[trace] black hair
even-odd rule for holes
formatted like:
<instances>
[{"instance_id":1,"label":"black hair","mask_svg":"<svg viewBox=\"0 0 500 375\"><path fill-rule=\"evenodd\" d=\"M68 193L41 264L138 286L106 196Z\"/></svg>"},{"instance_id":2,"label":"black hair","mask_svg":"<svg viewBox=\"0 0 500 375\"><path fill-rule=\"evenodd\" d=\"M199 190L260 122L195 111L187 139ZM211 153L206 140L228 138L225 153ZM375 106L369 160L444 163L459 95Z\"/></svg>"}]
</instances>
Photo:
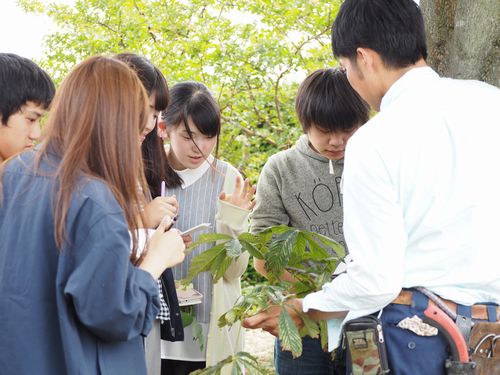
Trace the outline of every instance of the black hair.
<instances>
[{"instance_id":1,"label":"black hair","mask_svg":"<svg viewBox=\"0 0 500 375\"><path fill-rule=\"evenodd\" d=\"M355 61L356 51L359 47L371 49L378 53L386 66L394 68L403 68L413 64L422 58L427 59L427 50L423 16L418 6L414 0L345 0L341 6L332 28L332 44L333 54L337 57L345 57Z\"/></svg>"},{"instance_id":2,"label":"black hair","mask_svg":"<svg viewBox=\"0 0 500 375\"><path fill-rule=\"evenodd\" d=\"M199 82L187 81L175 84L171 89L171 101L168 107L163 113L163 117L168 127L173 127L184 126L189 136L197 148L199 149L188 126L188 121L190 118L192 122L203 135L212 137L217 136L215 155L217 157L219 145L219 138L221 127L221 121L220 108L207 87ZM177 186L183 182L174 170L175 176L170 176L173 183L176 176L181 181Z\"/></svg>"},{"instance_id":3,"label":"black hair","mask_svg":"<svg viewBox=\"0 0 500 375\"><path fill-rule=\"evenodd\" d=\"M10 116L20 110L23 105L30 101L47 109L50 105L55 93L55 86L49 75L45 71L32 61L26 58L10 53L0 53L0 108L1 124L6 125Z\"/></svg>"},{"instance_id":4,"label":"black hair","mask_svg":"<svg viewBox=\"0 0 500 375\"><path fill-rule=\"evenodd\" d=\"M313 125L328 132L341 131L348 131L367 122L369 118L369 106L350 85L347 79L345 72L338 69L320 69L313 72L301 83L296 97L295 108L303 129L306 133Z\"/></svg>"},{"instance_id":5,"label":"black hair","mask_svg":"<svg viewBox=\"0 0 500 375\"><path fill-rule=\"evenodd\" d=\"M157 131L158 123L154 128L145 138L141 146L145 176L149 187L152 198L154 198L161 195L161 182L165 181L167 186L171 186L169 176L175 173L169 163L165 152L162 139L158 136ZM166 109L169 103L170 98L168 86L165 77L157 67L153 65L151 61L142 56L132 53L121 53L114 56L117 59L125 63L135 71L141 81L149 96L155 94L155 111L162 111Z\"/></svg>"}]
</instances>

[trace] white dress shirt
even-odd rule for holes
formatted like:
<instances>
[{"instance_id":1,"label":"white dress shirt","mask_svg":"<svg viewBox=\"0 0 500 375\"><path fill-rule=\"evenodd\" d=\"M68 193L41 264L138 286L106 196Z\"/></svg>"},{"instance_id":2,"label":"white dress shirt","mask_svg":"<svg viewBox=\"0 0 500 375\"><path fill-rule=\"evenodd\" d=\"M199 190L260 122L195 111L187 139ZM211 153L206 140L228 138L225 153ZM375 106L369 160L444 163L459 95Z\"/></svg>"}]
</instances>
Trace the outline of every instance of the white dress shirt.
<instances>
[{"instance_id":1,"label":"white dress shirt","mask_svg":"<svg viewBox=\"0 0 500 375\"><path fill-rule=\"evenodd\" d=\"M322 311L349 311L346 320L378 311L391 302L403 288L424 286L444 298L466 305L482 302L500 302L500 228L500 89L480 82L440 78L430 67L412 69L395 82L383 98L380 113L357 131L347 144L344 172L344 228L346 240L353 261L348 264L347 272L323 286L323 290L306 296L303 304L305 312L310 308ZM330 350L336 347L341 320L330 320L329 325Z\"/></svg>"}]
</instances>

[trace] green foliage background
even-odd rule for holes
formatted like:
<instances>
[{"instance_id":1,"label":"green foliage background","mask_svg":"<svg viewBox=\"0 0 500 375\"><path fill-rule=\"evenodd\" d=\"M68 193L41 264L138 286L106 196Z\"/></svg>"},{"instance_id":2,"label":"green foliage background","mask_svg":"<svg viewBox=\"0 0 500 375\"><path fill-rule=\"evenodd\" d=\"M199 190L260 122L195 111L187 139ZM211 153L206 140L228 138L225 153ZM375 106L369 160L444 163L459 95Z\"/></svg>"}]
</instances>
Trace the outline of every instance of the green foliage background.
<instances>
[{"instance_id":1,"label":"green foliage background","mask_svg":"<svg viewBox=\"0 0 500 375\"><path fill-rule=\"evenodd\" d=\"M336 65L330 49L330 28L340 5L340 0L235 0L96 0L76 1L71 6L52 0L19 0L19 4L28 12L48 15L57 27L57 31L45 37L44 57L40 63L58 83L74 65L89 56L102 53L135 52L147 57L163 71L170 85L183 80L200 80L211 88L221 107L224 121L219 156L235 165L255 183L262 167L269 156L292 145L302 132L294 111L294 100L298 84L310 72L318 68Z\"/></svg>"}]
</instances>

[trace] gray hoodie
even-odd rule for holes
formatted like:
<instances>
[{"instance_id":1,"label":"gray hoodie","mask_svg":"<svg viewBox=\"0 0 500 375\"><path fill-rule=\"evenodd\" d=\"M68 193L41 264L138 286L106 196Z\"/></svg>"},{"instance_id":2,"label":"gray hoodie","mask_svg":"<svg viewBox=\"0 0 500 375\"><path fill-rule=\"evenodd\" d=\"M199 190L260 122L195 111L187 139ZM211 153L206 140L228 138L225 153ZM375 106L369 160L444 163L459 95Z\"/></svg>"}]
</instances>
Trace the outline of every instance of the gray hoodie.
<instances>
[{"instance_id":1,"label":"gray hoodie","mask_svg":"<svg viewBox=\"0 0 500 375\"><path fill-rule=\"evenodd\" d=\"M307 135L302 135L294 147L271 156L263 168L258 181L256 197L257 203L251 215L251 233L257 233L270 226L283 224L297 228L319 233L329 237L346 247L343 234L343 223L342 200L340 186L343 169L343 159L336 161L332 161L334 174L330 174L329 159L315 152L309 144Z\"/></svg>"}]
</instances>

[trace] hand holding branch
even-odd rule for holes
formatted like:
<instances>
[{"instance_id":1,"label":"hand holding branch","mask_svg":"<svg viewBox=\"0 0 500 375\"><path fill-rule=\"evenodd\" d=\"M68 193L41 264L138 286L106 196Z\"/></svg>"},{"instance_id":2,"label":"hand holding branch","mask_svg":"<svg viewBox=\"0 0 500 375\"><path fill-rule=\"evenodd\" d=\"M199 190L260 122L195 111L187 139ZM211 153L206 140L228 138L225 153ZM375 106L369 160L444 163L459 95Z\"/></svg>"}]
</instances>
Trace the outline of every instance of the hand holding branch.
<instances>
[{"instance_id":1,"label":"hand holding branch","mask_svg":"<svg viewBox=\"0 0 500 375\"><path fill-rule=\"evenodd\" d=\"M251 329L256 329L260 328L268 332L277 337L279 337L279 317L282 311L282 306L273 305L266 310L251 317L243 320L242 325L243 327ZM291 299L285 303L285 308L287 308L288 312L298 329L302 328L304 323L298 312L302 311L302 299Z\"/></svg>"}]
</instances>

